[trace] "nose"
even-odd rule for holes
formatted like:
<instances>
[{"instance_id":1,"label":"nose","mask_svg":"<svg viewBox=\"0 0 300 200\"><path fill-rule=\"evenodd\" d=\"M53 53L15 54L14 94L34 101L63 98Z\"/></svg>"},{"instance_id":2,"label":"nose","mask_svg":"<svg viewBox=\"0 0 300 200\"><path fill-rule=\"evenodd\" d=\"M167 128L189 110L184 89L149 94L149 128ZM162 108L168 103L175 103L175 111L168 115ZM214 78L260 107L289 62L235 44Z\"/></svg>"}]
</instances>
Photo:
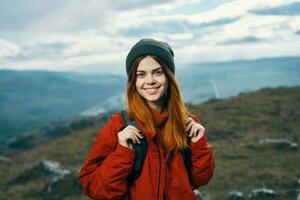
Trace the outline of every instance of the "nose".
<instances>
[{"instance_id":1,"label":"nose","mask_svg":"<svg viewBox=\"0 0 300 200\"><path fill-rule=\"evenodd\" d=\"M146 83L150 85L152 85L156 83L156 81L153 75L152 74L148 74L150 75L147 75Z\"/></svg>"}]
</instances>

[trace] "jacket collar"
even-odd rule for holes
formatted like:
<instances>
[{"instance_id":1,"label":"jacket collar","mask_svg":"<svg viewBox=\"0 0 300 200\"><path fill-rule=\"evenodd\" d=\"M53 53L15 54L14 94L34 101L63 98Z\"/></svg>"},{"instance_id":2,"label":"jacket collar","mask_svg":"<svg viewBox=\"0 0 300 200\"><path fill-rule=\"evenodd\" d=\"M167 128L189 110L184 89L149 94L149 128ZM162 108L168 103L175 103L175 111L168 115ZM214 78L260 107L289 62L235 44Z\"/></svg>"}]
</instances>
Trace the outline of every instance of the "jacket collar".
<instances>
[{"instance_id":1,"label":"jacket collar","mask_svg":"<svg viewBox=\"0 0 300 200\"><path fill-rule=\"evenodd\" d=\"M152 108L150 108L150 110L152 114L154 122L156 129L156 131L154 132L150 132L152 131L147 130L143 124L140 119L136 119L138 125L142 132L147 135L152 139L164 126L167 121L168 117L168 113L167 110L165 110L162 112L160 112Z\"/></svg>"}]
</instances>

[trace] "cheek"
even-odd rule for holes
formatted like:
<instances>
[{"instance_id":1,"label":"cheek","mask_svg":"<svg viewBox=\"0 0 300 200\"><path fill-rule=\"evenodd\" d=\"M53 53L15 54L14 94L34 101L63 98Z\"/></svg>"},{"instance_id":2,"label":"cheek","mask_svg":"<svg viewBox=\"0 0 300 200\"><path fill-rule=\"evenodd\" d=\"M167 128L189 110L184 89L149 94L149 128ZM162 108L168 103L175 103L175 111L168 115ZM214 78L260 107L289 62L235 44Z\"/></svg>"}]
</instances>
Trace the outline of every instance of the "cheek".
<instances>
[{"instance_id":1,"label":"cheek","mask_svg":"<svg viewBox=\"0 0 300 200\"><path fill-rule=\"evenodd\" d=\"M137 92L138 92L140 95L142 91L141 87L142 89L143 83L141 81L137 80L135 84Z\"/></svg>"},{"instance_id":2,"label":"cheek","mask_svg":"<svg viewBox=\"0 0 300 200\"><path fill-rule=\"evenodd\" d=\"M167 90L168 86L168 81L166 77L167 76L163 77L162 76L161 82L164 87L164 90Z\"/></svg>"},{"instance_id":3,"label":"cheek","mask_svg":"<svg viewBox=\"0 0 300 200\"><path fill-rule=\"evenodd\" d=\"M137 78L135 85L137 89L141 88L142 84L140 80L138 79Z\"/></svg>"}]
</instances>

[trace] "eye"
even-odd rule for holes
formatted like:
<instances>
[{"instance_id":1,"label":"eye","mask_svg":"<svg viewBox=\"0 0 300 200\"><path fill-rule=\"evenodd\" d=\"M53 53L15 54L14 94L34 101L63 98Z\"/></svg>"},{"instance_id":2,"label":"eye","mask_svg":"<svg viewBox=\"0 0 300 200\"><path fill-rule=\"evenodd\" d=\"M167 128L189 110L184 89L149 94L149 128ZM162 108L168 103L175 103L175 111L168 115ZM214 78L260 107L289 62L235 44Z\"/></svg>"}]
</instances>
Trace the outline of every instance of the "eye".
<instances>
[{"instance_id":1,"label":"eye","mask_svg":"<svg viewBox=\"0 0 300 200\"><path fill-rule=\"evenodd\" d=\"M156 75L162 75L163 74L163 70L158 70L153 73Z\"/></svg>"},{"instance_id":2,"label":"eye","mask_svg":"<svg viewBox=\"0 0 300 200\"><path fill-rule=\"evenodd\" d=\"M138 78L141 78L145 76L145 73L138 73L136 74Z\"/></svg>"}]
</instances>

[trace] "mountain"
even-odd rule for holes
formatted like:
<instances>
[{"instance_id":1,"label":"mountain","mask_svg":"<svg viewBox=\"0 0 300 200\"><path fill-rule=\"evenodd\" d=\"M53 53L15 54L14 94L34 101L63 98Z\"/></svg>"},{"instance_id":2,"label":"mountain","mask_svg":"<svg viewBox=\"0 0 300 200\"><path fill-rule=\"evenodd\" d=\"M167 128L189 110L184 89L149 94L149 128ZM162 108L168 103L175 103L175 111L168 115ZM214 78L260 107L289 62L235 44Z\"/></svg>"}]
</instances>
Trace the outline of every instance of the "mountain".
<instances>
[{"instance_id":1,"label":"mountain","mask_svg":"<svg viewBox=\"0 0 300 200\"><path fill-rule=\"evenodd\" d=\"M197 114L206 130L209 142L213 147L216 166L214 175L208 185L199 188L199 191L204 198L213 200L234 198L242 194L244 199L262 199L295 200L299 194L300 178L299 170L300 165L299 140L300 123L300 87L292 87L264 88L254 92L244 93L225 99L214 99L198 104L187 104L189 110L193 113ZM91 121L96 122L85 126L74 126L79 122L74 123L69 132L50 139L24 151L0 157L0 199L86 199L81 193L81 189L76 177L95 139L97 132L109 120L110 113L102 114L96 117L83 117L81 121Z\"/></svg>"},{"instance_id":2,"label":"mountain","mask_svg":"<svg viewBox=\"0 0 300 200\"><path fill-rule=\"evenodd\" d=\"M74 116L91 116L108 111L114 111L119 110L124 107L125 103L124 98L124 93L126 86L127 77L114 75L73 73L61 72L33 71L22 71L0 70L0 144L10 140L15 136L32 132L36 129L43 129L55 122L59 122ZM223 62L207 63L196 63L184 65L177 64L176 75L183 93L184 102L196 104L212 99L223 99L243 93L254 91L264 87L293 86L300 85L300 57L281 57L279 58L268 58L253 60L243 60Z\"/></svg>"},{"instance_id":3,"label":"mountain","mask_svg":"<svg viewBox=\"0 0 300 200\"><path fill-rule=\"evenodd\" d=\"M125 77L109 75L99 75L72 73L53 72L41 71L20 71L0 70L0 103L1 107L0 118L0 130L1 134L0 138L0 142L8 139L15 135L33 130L44 126L54 121L58 121L81 113L102 102L106 102L108 98L118 95L124 91Z\"/></svg>"},{"instance_id":4,"label":"mountain","mask_svg":"<svg viewBox=\"0 0 300 200\"><path fill-rule=\"evenodd\" d=\"M300 85L300 57L279 57L275 58L265 58L249 60L239 60L223 62L195 63L183 67L176 72L177 77L183 89L183 95L186 102L199 103L206 101L213 98L220 98L222 99L237 95L242 92L248 92L255 91L261 88L267 87L290 86Z\"/></svg>"}]
</instances>

